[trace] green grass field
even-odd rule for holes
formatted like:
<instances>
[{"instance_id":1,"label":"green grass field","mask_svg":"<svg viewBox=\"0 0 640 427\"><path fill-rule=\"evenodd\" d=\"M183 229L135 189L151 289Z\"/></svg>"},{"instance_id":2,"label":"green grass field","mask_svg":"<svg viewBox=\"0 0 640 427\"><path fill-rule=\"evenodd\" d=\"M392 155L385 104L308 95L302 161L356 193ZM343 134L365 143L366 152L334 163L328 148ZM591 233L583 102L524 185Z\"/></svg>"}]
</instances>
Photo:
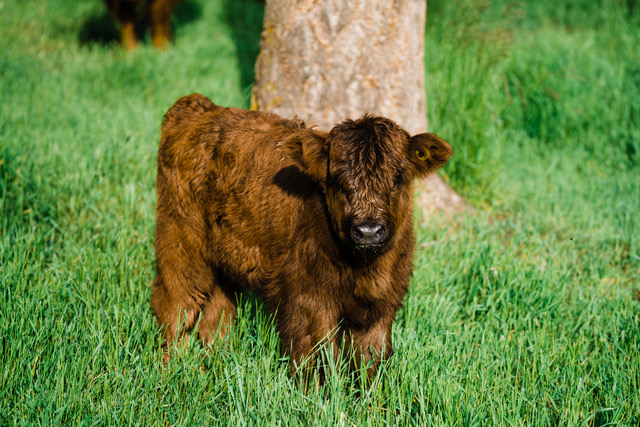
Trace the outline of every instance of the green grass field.
<instances>
[{"instance_id":1,"label":"green grass field","mask_svg":"<svg viewBox=\"0 0 640 427\"><path fill-rule=\"evenodd\" d=\"M130 54L119 49L115 28L99 0L0 0L0 425L460 425L569 425L573 426L640 425L640 4L635 0L499 1L430 1L427 35L427 89L431 130L451 142L457 153L442 174L478 211L449 223L419 224L414 279L393 331L396 352L370 386L351 379L342 369L321 389L302 390L288 375L288 359L281 357L272 319L257 299L245 300L227 348L205 347L196 342L163 367L159 333L148 305L154 266L155 163L161 117L178 97L197 91L222 105L248 107L263 7L252 0L185 0L174 17L177 40L170 52L155 52L148 42Z\"/></svg>"}]
</instances>

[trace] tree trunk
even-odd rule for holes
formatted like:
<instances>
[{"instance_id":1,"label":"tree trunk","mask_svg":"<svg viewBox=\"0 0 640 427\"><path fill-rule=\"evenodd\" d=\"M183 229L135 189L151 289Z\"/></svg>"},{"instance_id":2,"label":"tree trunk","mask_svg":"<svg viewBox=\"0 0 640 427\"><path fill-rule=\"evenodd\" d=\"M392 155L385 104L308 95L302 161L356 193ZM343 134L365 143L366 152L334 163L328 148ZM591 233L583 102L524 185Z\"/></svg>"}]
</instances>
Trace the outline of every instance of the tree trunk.
<instances>
[{"instance_id":1,"label":"tree trunk","mask_svg":"<svg viewBox=\"0 0 640 427\"><path fill-rule=\"evenodd\" d=\"M424 81L424 48L426 9L426 0L267 0L266 5L260 52L256 65L255 84L253 89L252 108L273 112L285 117L297 116L309 124L327 130L348 118L357 118L368 112L387 117L395 121L413 135L427 131L426 96ZM427 218L439 211L449 214L467 209L466 204L439 176L435 175L420 183L417 203Z\"/></svg>"}]
</instances>

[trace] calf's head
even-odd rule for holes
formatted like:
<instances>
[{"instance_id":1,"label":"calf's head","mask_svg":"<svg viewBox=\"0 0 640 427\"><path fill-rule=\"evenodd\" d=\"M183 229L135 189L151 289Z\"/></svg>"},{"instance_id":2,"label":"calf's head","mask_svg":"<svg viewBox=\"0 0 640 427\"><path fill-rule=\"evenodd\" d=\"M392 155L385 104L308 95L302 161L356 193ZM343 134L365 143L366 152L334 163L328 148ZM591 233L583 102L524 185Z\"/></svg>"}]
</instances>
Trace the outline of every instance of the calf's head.
<instances>
[{"instance_id":1,"label":"calf's head","mask_svg":"<svg viewBox=\"0 0 640 427\"><path fill-rule=\"evenodd\" d=\"M347 120L333 128L328 134L307 130L293 135L285 141L284 146L303 172L311 176L323 191L333 231L342 243L358 251L381 253L392 241L396 230L411 212L412 179L426 176L445 164L454 152L446 142L429 132L412 136L388 119L367 115L357 120Z\"/></svg>"}]
</instances>

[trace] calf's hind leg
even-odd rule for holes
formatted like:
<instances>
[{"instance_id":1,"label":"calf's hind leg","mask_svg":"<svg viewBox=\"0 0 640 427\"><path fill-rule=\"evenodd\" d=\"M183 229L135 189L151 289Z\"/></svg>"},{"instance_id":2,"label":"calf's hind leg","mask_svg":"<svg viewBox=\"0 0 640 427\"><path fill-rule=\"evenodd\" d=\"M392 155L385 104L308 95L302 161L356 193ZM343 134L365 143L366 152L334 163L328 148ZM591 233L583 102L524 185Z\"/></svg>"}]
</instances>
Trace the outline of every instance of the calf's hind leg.
<instances>
[{"instance_id":1,"label":"calf's hind leg","mask_svg":"<svg viewBox=\"0 0 640 427\"><path fill-rule=\"evenodd\" d=\"M235 318L237 310L235 295L232 291L224 289L220 286L215 286L203 308L198 331L200 339L206 343L210 343L218 332L222 339L227 336Z\"/></svg>"},{"instance_id":2,"label":"calf's hind leg","mask_svg":"<svg viewBox=\"0 0 640 427\"><path fill-rule=\"evenodd\" d=\"M201 314L213 296L217 295L215 278L211 267L205 260L201 250L203 244L197 232L159 214L156 223L156 242L157 275L153 284L153 293L151 299L151 307L163 332L166 341L164 346L168 347L177 339L185 341L195 326Z\"/></svg>"},{"instance_id":3,"label":"calf's hind leg","mask_svg":"<svg viewBox=\"0 0 640 427\"><path fill-rule=\"evenodd\" d=\"M181 256L181 249L184 250L184 245L179 244L169 250L166 246L162 252L163 256L158 257L158 274L153 284L153 292L151 300L151 307L156 316L158 323L163 329L165 339L164 348L168 347L177 339L179 345L188 339L190 333L198 324L198 335L203 342L209 342L218 330L223 338L226 334L236 314L235 294L232 289L224 288L214 275L209 265L203 260L197 261L195 257ZM169 358L168 352L165 356L165 363Z\"/></svg>"},{"instance_id":4,"label":"calf's hind leg","mask_svg":"<svg viewBox=\"0 0 640 427\"><path fill-rule=\"evenodd\" d=\"M165 349L171 346L176 339L182 339L180 343L188 340L191 331L195 325L199 312L199 308L195 302L180 295L176 295L162 275L158 274L153 283L153 291L151 299L151 307L156 317L158 325L162 328L162 332L165 340L163 346ZM165 363L169 358L168 353L165 356Z\"/></svg>"}]
</instances>

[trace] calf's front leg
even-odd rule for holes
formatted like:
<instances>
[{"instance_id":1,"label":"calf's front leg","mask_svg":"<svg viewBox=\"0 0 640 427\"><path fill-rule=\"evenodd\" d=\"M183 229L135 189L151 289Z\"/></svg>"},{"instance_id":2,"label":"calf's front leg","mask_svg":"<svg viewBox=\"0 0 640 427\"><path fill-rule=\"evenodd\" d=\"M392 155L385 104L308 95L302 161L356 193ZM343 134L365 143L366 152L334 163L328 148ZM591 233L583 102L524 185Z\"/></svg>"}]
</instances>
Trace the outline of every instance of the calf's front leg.
<instances>
[{"instance_id":1,"label":"calf's front leg","mask_svg":"<svg viewBox=\"0 0 640 427\"><path fill-rule=\"evenodd\" d=\"M304 382L308 382L320 355L319 348L323 343L328 343L333 353L334 358L338 357L338 352L335 338L338 326L338 317L334 310L322 306L308 296L299 296L295 301L281 302L277 310L276 321L282 347L282 352L290 354L290 374L303 373ZM319 373L322 383L326 373L321 369Z\"/></svg>"},{"instance_id":2,"label":"calf's front leg","mask_svg":"<svg viewBox=\"0 0 640 427\"><path fill-rule=\"evenodd\" d=\"M389 315L380 319L369 328L350 329L351 342L344 343L351 346L349 350L353 352L353 358L352 367L356 369L366 367L368 377L371 378L375 375L382 360L388 359L393 353L391 333L394 316Z\"/></svg>"}]
</instances>

